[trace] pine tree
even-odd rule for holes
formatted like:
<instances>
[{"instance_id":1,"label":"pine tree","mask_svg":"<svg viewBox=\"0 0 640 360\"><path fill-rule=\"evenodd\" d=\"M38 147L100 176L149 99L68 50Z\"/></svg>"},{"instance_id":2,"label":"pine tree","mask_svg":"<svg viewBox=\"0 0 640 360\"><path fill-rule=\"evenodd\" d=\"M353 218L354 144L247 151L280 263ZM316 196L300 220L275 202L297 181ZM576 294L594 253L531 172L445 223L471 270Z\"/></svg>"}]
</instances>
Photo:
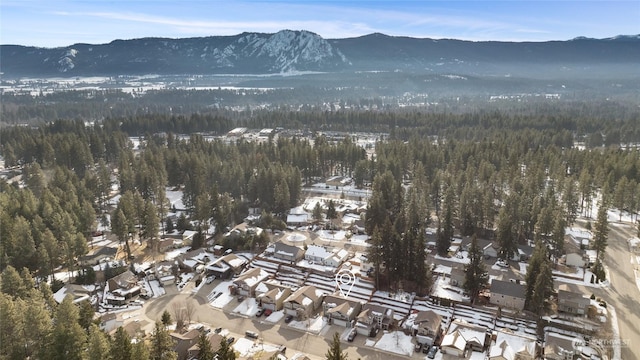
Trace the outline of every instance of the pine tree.
<instances>
[{"instance_id":1,"label":"pine tree","mask_svg":"<svg viewBox=\"0 0 640 360\"><path fill-rule=\"evenodd\" d=\"M345 360L349 358L346 353L342 351L341 346L340 337L339 333L335 332L333 338L333 340L325 356L326 360Z\"/></svg>"},{"instance_id":2,"label":"pine tree","mask_svg":"<svg viewBox=\"0 0 640 360\"><path fill-rule=\"evenodd\" d=\"M483 255L482 251L478 245L476 236L473 235L468 255L471 262L465 267L465 282L463 287L470 296L472 305L475 301L479 293L486 285L488 280L483 261Z\"/></svg>"},{"instance_id":3,"label":"pine tree","mask_svg":"<svg viewBox=\"0 0 640 360\"><path fill-rule=\"evenodd\" d=\"M604 256L607 245L608 229L608 224L606 202L603 200L598 209L597 218L596 222L594 226L594 231L593 246L596 251L598 259L602 260Z\"/></svg>"},{"instance_id":4,"label":"pine tree","mask_svg":"<svg viewBox=\"0 0 640 360\"><path fill-rule=\"evenodd\" d=\"M319 202L316 202L316 204L313 209L312 216L313 220L317 223L321 222L323 218L322 209L322 208Z\"/></svg>"},{"instance_id":5,"label":"pine tree","mask_svg":"<svg viewBox=\"0 0 640 360\"><path fill-rule=\"evenodd\" d=\"M327 208L326 215L327 219L332 220L337 218L337 212L335 206L335 204L333 200L329 200L329 202Z\"/></svg>"},{"instance_id":6,"label":"pine tree","mask_svg":"<svg viewBox=\"0 0 640 360\"><path fill-rule=\"evenodd\" d=\"M109 358L110 350L110 344L107 336L95 324L91 324L89 331L88 339L87 356L87 360L101 360Z\"/></svg>"},{"instance_id":7,"label":"pine tree","mask_svg":"<svg viewBox=\"0 0 640 360\"><path fill-rule=\"evenodd\" d=\"M549 262L543 262L541 265L533 287L533 290L530 301L528 305L528 309L533 312L540 314L546 306L546 302L549 297L554 291L552 273Z\"/></svg>"},{"instance_id":8,"label":"pine tree","mask_svg":"<svg viewBox=\"0 0 640 360\"><path fill-rule=\"evenodd\" d=\"M506 208L507 207L502 207L499 212L496 227L497 225L496 235L499 246L499 258L506 260L512 258L517 249L516 242L516 235L513 229L513 221L512 216Z\"/></svg>"},{"instance_id":9,"label":"pine tree","mask_svg":"<svg viewBox=\"0 0 640 360\"><path fill-rule=\"evenodd\" d=\"M212 348L211 343L208 338L206 334L201 333L198 339L197 343L199 351L197 356L198 360L212 360L215 358L215 354Z\"/></svg>"},{"instance_id":10,"label":"pine tree","mask_svg":"<svg viewBox=\"0 0 640 360\"><path fill-rule=\"evenodd\" d=\"M78 322L79 318L79 312L77 307L73 303L72 295L67 295L61 304L57 307L54 319L54 328L52 332L48 348L49 358L55 360L82 360L84 351L86 347L86 334Z\"/></svg>"},{"instance_id":11,"label":"pine tree","mask_svg":"<svg viewBox=\"0 0 640 360\"><path fill-rule=\"evenodd\" d=\"M172 350L173 346L173 343L170 336L168 332L160 322L156 322L154 333L152 334L151 341L151 347L150 356L151 360L177 360L177 354Z\"/></svg>"},{"instance_id":12,"label":"pine tree","mask_svg":"<svg viewBox=\"0 0 640 360\"><path fill-rule=\"evenodd\" d=\"M111 345L110 360L127 360L131 359L132 350L132 346L131 339L127 332L120 326L116 331L113 339Z\"/></svg>"},{"instance_id":13,"label":"pine tree","mask_svg":"<svg viewBox=\"0 0 640 360\"><path fill-rule=\"evenodd\" d=\"M162 324L166 327L170 325L172 323L172 319L170 313L166 310L165 310L162 315L161 320Z\"/></svg>"},{"instance_id":14,"label":"pine tree","mask_svg":"<svg viewBox=\"0 0 640 360\"><path fill-rule=\"evenodd\" d=\"M215 354L216 354L215 358L218 360L234 360L236 359L236 355L230 343L228 342L226 336L221 339L220 345L218 349Z\"/></svg>"}]
</instances>

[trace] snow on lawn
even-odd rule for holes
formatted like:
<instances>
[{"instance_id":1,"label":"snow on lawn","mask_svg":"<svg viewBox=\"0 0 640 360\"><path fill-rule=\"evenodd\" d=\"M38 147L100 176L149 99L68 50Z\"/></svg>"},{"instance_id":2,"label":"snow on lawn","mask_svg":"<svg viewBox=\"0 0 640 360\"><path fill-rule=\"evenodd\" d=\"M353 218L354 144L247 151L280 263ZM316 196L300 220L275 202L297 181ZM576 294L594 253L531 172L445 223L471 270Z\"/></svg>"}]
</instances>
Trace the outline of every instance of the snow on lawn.
<instances>
[{"instance_id":1,"label":"snow on lawn","mask_svg":"<svg viewBox=\"0 0 640 360\"><path fill-rule=\"evenodd\" d=\"M218 284L207 297L209 300L212 307L221 309L230 302L234 298L229 291L229 286L233 283L230 281L225 281Z\"/></svg>"},{"instance_id":2,"label":"snow on lawn","mask_svg":"<svg viewBox=\"0 0 640 360\"><path fill-rule=\"evenodd\" d=\"M284 311L280 310L282 311L277 311L273 312L267 317L266 317L264 321L271 323L275 323L277 322L284 317Z\"/></svg>"},{"instance_id":3,"label":"snow on lawn","mask_svg":"<svg viewBox=\"0 0 640 360\"><path fill-rule=\"evenodd\" d=\"M172 260L179 256L179 255L183 254L187 252L192 248L188 247L183 247L173 250L169 251L165 253L165 260Z\"/></svg>"},{"instance_id":4,"label":"snow on lawn","mask_svg":"<svg viewBox=\"0 0 640 360\"><path fill-rule=\"evenodd\" d=\"M360 244L358 245L362 245L369 246L368 239L369 241L370 237L369 235L353 235L349 240L350 242Z\"/></svg>"},{"instance_id":5,"label":"snow on lawn","mask_svg":"<svg viewBox=\"0 0 640 360\"><path fill-rule=\"evenodd\" d=\"M261 344L256 341L253 341L246 338L239 338L232 346L233 349L239 353L241 358L252 358L261 353L268 353L276 351L279 351L279 347L274 345L266 344Z\"/></svg>"},{"instance_id":6,"label":"snow on lawn","mask_svg":"<svg viewBox=\"0 0 640 360\"><path fill-rule=\"evenodd\" d=\"M314 333L319 333L327 325L327 321L322 316L318 316L318 317L301 321L293 321L288 325L291 327L303 330Z\"/></svg>"},{"instance_id":7,"label":"snow on lawn","mask_svg":"<svg viewBox=\"0 0 640 360\"><path fill-rule=\"evenodd\" d=\"M232 312L242 314L248 316L255 316L259 308L255 298L247 298L239 304Z\"/></svg>"},{"instance_id":8,"label":"snow on lawn","mask_svg":"<svg viewBox=\"0 0 640 360\"><path fill-rule=\"evenodd\" d=\"M389 333L391 332L385 332L382 336L378 341L374 347L378 349L402 355L410 356L413 354L414 346L412 342L412 337L403 333L404 332L397 331Z\"/></svg>"},{"instance_id":9,"label":"snow on lawn","mask_svg":"<svg viewBox=\"0 0 640 360\"><path fill-rule=\"evenodd\" d=\"M170 203L172 208L174 207L178 210L182 210L186 209L182 201L183 193L182 191L175 191L169 189L169 187L166 191L166 196Z\"/></svg>"},{"instance_id":10,"label":"snow on lawn","mask_svg":"<svg viewBox=\"0 0 640 360\"><path fill-rule=\"evenodd\" d=\"M457 301L470 301L469 297L462 295L463 289L450 285L450 278L442 276L439 276L434 284L432 294L434 296L442 298L445 298Z\"/></svg>"},{"instance_id":11,"label":"snow on lawn","mask_svg":"<svg viewBox=\"0 0 640 360\"><path fill-rule=\"evenodd\" d=\"M346 232L342 230L338 231L325 230L321 230L317 232L318 236L323 240L332 241L340 241L344 240L346 236Z\"/></svg>"},{"instance_id":12,"label":"snow on lawn","mask_svg":"<svg viewBox=\"0 0 640 360\"><path fill-rule=\"evenodd\" d=\"M434 257L437 259L439 259L454 262L463 264L467 264L470 263L470 259L466 256L464 254L460 255L462 256L462 258L454 256L452 257L444 257L436 254Z\"/></svg>"}]
</instances>

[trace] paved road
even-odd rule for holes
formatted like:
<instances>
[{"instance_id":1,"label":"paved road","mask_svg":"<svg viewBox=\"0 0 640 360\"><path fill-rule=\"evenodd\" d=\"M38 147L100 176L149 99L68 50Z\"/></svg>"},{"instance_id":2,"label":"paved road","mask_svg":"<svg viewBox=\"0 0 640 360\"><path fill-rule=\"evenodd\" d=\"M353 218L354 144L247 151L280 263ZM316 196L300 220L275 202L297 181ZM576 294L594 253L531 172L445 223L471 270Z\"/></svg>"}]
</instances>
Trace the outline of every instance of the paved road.
<instances>
[{"instance_id":1,"label":"paved road","mask_svg":"<svg viewBox=\"0 0 640 360\"><path fill-rule=\"evenodd\" d=\"M334 326L323 335L312 334L284 325L282 320L277 324L266 323L255 319L229 313L210 307L203 295L208 293L216 283L204 286L198 294L193 295L188 287L181 293L177 293L174 287L167 287L167 294L158 298L150 300L145 304L144 311L146 317L153 322L160 320L162 313L167 309L171 314L173 304L176 303L180 306L190 303L194 305L195 311L191 322L198 322L210 325L213 328L222 327L230 331L231 335L237 338L244 336L245 331L250 330L260 334L265 343L282 344L287 345L287 355L291 356L298 352L310 355L312 360L324 359L335 331L345 331L342 327ZM386 359L405 359L409 357L389 354L363 346L366 337L358 335L353 344L342 342L342 348L352 360L363 359L381 360Z\"/></svg>"}]
</instances>

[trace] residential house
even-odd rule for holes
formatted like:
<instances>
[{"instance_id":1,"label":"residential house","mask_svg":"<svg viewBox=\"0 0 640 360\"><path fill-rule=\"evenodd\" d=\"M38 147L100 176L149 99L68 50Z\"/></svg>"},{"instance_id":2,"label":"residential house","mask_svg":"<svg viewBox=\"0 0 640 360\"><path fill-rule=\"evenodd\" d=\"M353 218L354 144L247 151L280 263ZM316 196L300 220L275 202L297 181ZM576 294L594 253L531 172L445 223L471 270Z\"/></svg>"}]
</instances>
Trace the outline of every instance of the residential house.
<instances>
[{"instance_id":1,"label":"residential house","mask_svg":"<svg viewBox=\"0 0 640 360\"><path fill-rule=\"evenodd\" d=\"M280 241L274 244L274 250L273 257L278 259L292 263L295 263L299 261L303 258L305 253L304 250L298 247L286 244Z\"/></svg>"},{"instance_id":2,"label":"residential house","mask_svg":"<svg viewBox=\"0 0 640 360\"><path fill-rule=\"evenodd\" d=\"M323 315L329 319L328 323L346 327L353 327L355 324L355 320L360 312L362 305L359 301L336 295L326 295L323 301Z\"/></svg>"},{"instance_id":3,"label":"residential house","mask_svg":"<svg viewBox=\"0 0 640 360\"><path fill-rule=\"evenodd\" d=\"M140 294L141 291L141 287L138 283L138 277L129 270L128 270L108 280L105 293L106 293L105 299L109 304L116 305L124 305L127 301Z\"/></svg>"},{"instance_id":4,"label":"residential house","mask_svg":"<svg viewBox=\"0 0 640 360\"><path fill-rule=\"evenodd\" d=\"M564 284L559 286L558 295L558 311L575 315L586 315L590 304L590 299L582 294L569 291L567 286L568 285Z\"/></svg>"},{"instance_id":5,"label":"residential house","mask_svg":"<svg viewBox=\"0 0 640 360\"><path fill-rule=\"evenodd\" d=\"M290 288L286 286L275 283L272 283L268 281L264 281L257 286L255 290L257 300L262 308L274 311L282 310L284 306L284 302L292 293Z\"/></svg>"},{"instance_id":6,"label":"residential house","mask_svg":"<svg viewBox=\"0 0 640 360\"><path fill-rule=\"evenodd\" d=\"M441 350L443 354L450 354L460 357L464 356L469 351L476 351L483 352L490 343L490 335L487 333L485 328L471 324L459 319L455 319L449 327L448 333L444 336L441 342Z\"/></svg>"},{"instance_id":7,"label":"residential house","mask_svg":"<svg viewBox=\"0 0 640 360\"><path fill-rule=\"evenodd\" d=\"M482 248L483 256L489 258L496 258L498 255L499 248L496 244L492 243L489 243Z\"/></svg>"},{"instance_id":8,"label":"residential house","mask_svg":"<svg viewBox=\"0 0 640 360\"><path fill-rule=\"evenodd\" d=\"M91 301L91 296L95 290L95 286L91 285L79 285L75 284L67 283L55 293L52 295L57 303L62 303L65 297L69 295L72 296L73 301L74 305L83 301Z\"/></svg>"},{"instance_id":9,"label":"residential house","mask_svg":"<svg viewBox=\"0 0 640 360\"><path fill-rule=\"evenodd\" d=\"M310 217L309 213L307 213L301 206L291 209L287 215L286 223L288 226L295 227L304 226L308 225Z\"/></svg>"},{"instance_id":10,"label":"residential house","mask_svg":"<svg viewBox=\"0 0 640 360\"><path fill-rule=\"evenodd\" d=\"M193 345L197 344L200 333L199 329L193 329L185 333L178 333L174 332L170 334L170 336L173 342L173 349L177 354L178 360L183 360L187 359L189 350Z\"/></svg>"},{"instance_id":11,"label":"residential house","mask_svg":"<svg viewBox=\"0 0 640 360\"><path fill-rule=\"evenodd\" d=\"M374 334L376 329L388 330L395 325L394 310L390 308L375 304L365 303L362 308L357 318L356 327L358 333L367 336Z\"/></svg>"},{"instance_id":12,"label":"residential house","mask_svg":"<svg viewBox=\"0 0 640 360\"><path fill-rule=\"evenodd\" d=\"M341 250L336 251L324 261L324 265L327 266L336 268L342 265L350 256L349 252L348 251L344 249L339 249Z\"/></svg>"},{"instance_id":13,"label":"residential house","mask_svg":"<svg viewBox=\"0 0 640 360\"><path fill-rule=\"evenodd\" d=\"M640 253L640 238L636 237L635 237L628 239L630 250L632 253L636 254Z\"/></svg>"},{"instance_id":14,"label":"residential house","mask_svg":"<svg viewBox=\"0 0 640 360\"><path fill-rule=\"evenodd\" d=\"M568 253L570 254L566 254L565 261L565 265L570 266L576 267L580 267L581 268L585 266L585 261L582 255L581 255L577 253Z\"/></svg>"},{"instance_id":15,"label":"residential house","mask_svg":"<svg viewBox=\"0 0 640 360\"><path fill-rule=\"evenodd\" d=\"M512 260L521 262L525 262L529 260L533 253L534 248L530 246L524 245L518 245L517 247L517 251L514 255L512 259Z\"/></svg>"},{"instance_id":16,"label":"residential house","mask_svg":"<svg viewBox=\"0 0 640 360\"><path fill-rule=\"evenodd\" d=\"M220 279L227 279L236 274L240 274L248 262L245 258L239 257L232 253L224 256L220 258L214 262L206 265L205 268L208 274L213 275Z\"/></svg>"},{"instance_id":17,"label":"residential house","mask_svg":"<svg viewBox=\"0 0 640 360\"><path fill-rule=\"evenodd\" d=\"M349 252L344 249L336 249L330 250L326 247L315 245L310 245L305 252L304 258L311 263L315 263L320 264L327 266L334 267L338 267L349 258Z\"/></svg>"},{"instance_id":18,"label":"residential house","mask_svg":"<svg viewBox=\"0 0 640 360\"><path fill-rule=\"evenodd\" d=\"M433 311L428 310L418 312L413 320L415 334L417 342L431 346L441 334L442 328L442 317Z\"/></svg>"},{"instance_id":19,"label":"residential house","mask_svg":"<svg viewBox=\"0 0 640 360\"><path fill-rule=\"evenodd\" d=\"M253 268L238 276L233 282L235 289L236 294L248 297L255 297L255 289L259 283L268 279L270 275L266 270L259 268Z\"/></svg>"},{"instance_id":20,"label":"residential house","mask_svg":"<svg viewBox=\"0 0 640 360\"><path fill-rule=\"evenodd\" d=\"M495 341L492 342L489 352L488 360L532 360L536 359L537 349L536 338L522 334L516 334L506 330L500 330L495 333Z\"/></svg>"},{"instance_id":21,"label":"residential house","mask_svg":"<svg viewBox=\"0 0 640 360\"><path fill-rule=\"evenodd\" d=\"M576 337L550 332L545 332L545 339L543 351L543 359L548 360L573 360L575 356L580 353L580 349L576 345Z\"/></svg>"},{"instance_id":22,"label":"residential house","mask_svg":"<svg viewBox=\"0 0 640 360\"><path fill-rule=\"evenodd\" d=\"M334 176L330 178L328 178L325 182L325 184L329 186L345 186L350 184L352 180L351 178L340 176Z\"/></svg>"},{"instance_id":23,"label":"residential house","mask_svg":"<svg viewBox=\"0 0 640 360\"><path fill-rule=\"evenodd\" d=\"M203 265L209 263L214 256L206 250L201 248L202 249L193 250L179 256L176 259L180 268L189 272L193 272L197 269L199 265Z\"/></svg>"},{"instance_id":24,"label":"residential house","mask_svg":"<svg viewBox=\"0 0 640 360\"><path fill-rule=\"evenodd\" d=\"M471 246L472 237L468 236L466 236L462 238L462 243L461 241L460 249L464 251L469 251ZM480 250L484 249L487 245L491 245L492 243L490 240L478 238L476 239L478 247Z\"/></svg>"},{"instance_id":25,"label":"residential house","mask_svg":"<svg viewBox=\"0 0 640 360\"><path fill-rule=\"evenodd\" d=\"M287 315L293 315L300 319L308 318L320 307L324 294L313 286L302 286L285 299L284 304L284 310Z\"/></svg>"},{"instance_id":26,"label":"residential house","mask_svg":"<svg viewBox=\"0 0 640 360\"><path fill-rule=\"evenodd\" d=\"M525 287L526 286L509 281L504 281L493 279L491 283L490 292L491 294L489 303L500 306L520 310L524 310L525 300Z\"/></svg>"},{"instance_id":27,"label":"residential house","mask_svg":"<svg viewBox=\"0 0 640 360\"><path fill-rule=\"evenodd\" d=\"M223 340L223 336L219 334L214 333L210 333L206 336L211 346L211 348L214 353L219 350L221 341ZM187 359L197 359L200 351L197 340L196 343L188 349Z\"/></svg>"},{"instance_id":28,"label":"residential house","mask_svg":"<svg viewBox=\"0 0 640 360\"><path fill-rule=\"evenodd\" d=\"M90 254L80 257L78 261L81 266L93 266L98 264L103 261L108 261L114 258L117 252L117 248L108 247L104 246Z\"/></svg>"},{"instance_id":29,"label":"residential house","mask_svg":"<svg viewBox=\"0 0 640 360\"><path fill-rule=\"evenodd\" d=\"M118 319L117 314L113 313L107 313L100 317L100 319L99 328L107 333L108 333L115 329L122 326L123 325L123 321Z\"/></svg>"},{"instance_id":30,"label":"residential house","mask_svg":"<svg viewBox=\"0 0 640 360\"><path fill-rule=\"evenodd\" d=\"M595 250L589 249L591 250L585 250L585 254L586 266L590 267L594 265L597 259L597 254L596 250Z\"/></svg>"},{"instance_id":31,"label":"residential house","mask_svg":"<svg viewBox=\"0 0 640 360\"><path fill-rule=\"evenodd\" d=\"M592 236L591 232L589 231L578 228L565 228L565 235L568 235L571 240L582 249L588 249Z\"/></svg>"}]
</instances>

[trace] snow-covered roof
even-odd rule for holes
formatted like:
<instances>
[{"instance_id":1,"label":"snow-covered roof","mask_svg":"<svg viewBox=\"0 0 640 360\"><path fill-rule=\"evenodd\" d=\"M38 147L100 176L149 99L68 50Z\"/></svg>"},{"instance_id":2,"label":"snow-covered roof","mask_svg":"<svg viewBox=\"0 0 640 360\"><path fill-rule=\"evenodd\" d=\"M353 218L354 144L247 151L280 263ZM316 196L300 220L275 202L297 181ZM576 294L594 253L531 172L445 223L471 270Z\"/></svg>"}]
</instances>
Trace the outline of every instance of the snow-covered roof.
<instances>
[{"instance_id":1,"label":"snow-covered roof","mask_svg":"<svg viewBox=\"0 0 640 360\"><path fill-rule=\"evenodd\" d=\"M531 357L535 357L536 343L536 339L518 334L509 333L502 331L498 331L496 337L495 343L493 343L490 349L490 359L497 358L509 360L515 360L518 354L526 354Z\"/></svg>"},{"instance_id":2,"label":"snow-covered roof","mask_svg":"<svg viewBox=\"0 0 640 360\"><path fill-rule=\"evenodd\" d=\"M309 245L305 253L305 257L311 257L325 259L333 255L333 252L332 252L328 250L324 247L316 245Z\"/></svg>"},{"instance_id":3,"label":"snow-covered roof","mask_svg":"<svg viewBox=\"0 0 640 360\"><path fill-rule=\"evenodd\" d=\"M247 271L239 276L234 282L244 282L248 287L252 287L257 284L266 279L271 275L263 269L259 268L254 268Z\"/></svg>"}]
</instances>

